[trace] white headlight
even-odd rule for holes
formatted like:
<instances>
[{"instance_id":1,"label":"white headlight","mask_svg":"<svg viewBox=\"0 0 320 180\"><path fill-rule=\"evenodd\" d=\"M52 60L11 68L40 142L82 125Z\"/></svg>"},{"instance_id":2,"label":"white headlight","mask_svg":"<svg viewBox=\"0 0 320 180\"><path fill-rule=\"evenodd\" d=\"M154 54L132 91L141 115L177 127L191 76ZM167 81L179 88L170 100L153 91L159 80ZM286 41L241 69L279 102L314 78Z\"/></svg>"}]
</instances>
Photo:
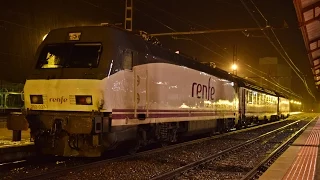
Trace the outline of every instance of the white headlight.
<instances>
[{"instance_id":1,"label":"white headlight","mask_svg":"<svg viewBox=\"0 0 320 180\"><path fill-rule=\"evenodd\" d=\"M86 103L89 104L93 103L92 102L92 98L91 97L87 97L86 99Z\"/></svg>"}]
</instances>

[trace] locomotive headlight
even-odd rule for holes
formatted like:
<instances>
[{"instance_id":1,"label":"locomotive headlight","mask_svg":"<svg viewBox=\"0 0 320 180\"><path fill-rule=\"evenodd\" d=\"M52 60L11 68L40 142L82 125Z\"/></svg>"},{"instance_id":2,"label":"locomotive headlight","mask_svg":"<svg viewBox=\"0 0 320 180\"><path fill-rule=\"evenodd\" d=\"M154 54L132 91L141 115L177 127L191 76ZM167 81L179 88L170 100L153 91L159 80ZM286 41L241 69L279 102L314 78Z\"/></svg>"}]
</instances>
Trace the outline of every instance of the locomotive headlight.
<instances>
[{"instance_id":1,"label":"locomotive headlight","mask_svg":"<svg viewBox=\"0 0 320 180\"><path fill-rule=\"evenodd\" d=\"M92 102L92 98L91 97L87 97L86 99L86 103L89 104L93 103Z\"/></svg>"},{"instance_id":2,"label":"locomotive headlight","mask_svg":"<svg viewBox=\"0 0 320 180\"><path fill-rule=\"evenodd\" d=\"M76 100L76 105L92 105L92 96L88 95L77 95L75 96Z\"/></svg>"},{"instance_id":3,"label":"locomotive headlight","mask_svg":"<svg viewBox=\"0 0 320 180\"><path fill-rule=\"evenodd\" d=\"M43 104L43 99L42 95L30 95L30 100L31 104Z\"/></svg>"},{"instance_id":4,"label":"locomotive headlight","mask_svg":"<svg viewBox=\"0 0 320 180\"><path fill-rule=\"evenodd\" d=\"M34 103L38 102L38 97L36 96L32 96L31 102Z\"/></svg>"}]
</instances>

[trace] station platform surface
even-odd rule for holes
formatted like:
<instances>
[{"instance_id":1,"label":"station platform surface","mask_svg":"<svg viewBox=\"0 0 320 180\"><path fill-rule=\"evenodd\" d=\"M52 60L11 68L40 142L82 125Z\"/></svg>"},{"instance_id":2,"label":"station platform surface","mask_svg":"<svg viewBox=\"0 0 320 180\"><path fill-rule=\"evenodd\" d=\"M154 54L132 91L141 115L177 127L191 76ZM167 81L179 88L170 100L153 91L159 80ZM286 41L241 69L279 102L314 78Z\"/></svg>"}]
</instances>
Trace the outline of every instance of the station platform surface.
<instances>
[{"instance_id":1,"label":"station platform surface","mask_svg":"<svg viewBox=\"0 0 320 180\"><path fill-rule=\"evenodd\" d=\"M6 122L0 122L0 149L2 148L15 147L31 145L33 145L33 142L30 142L30 131L22 131L21 137L21 141L12 141L12 132L13 131L7 130L6 126Z\"/></svg>"},{"instance_id":2,"label":"station platform surface","mask_svg":"<svg viewBox=\"0 0 320 180\"><path fill-rule=\"evenodd\" d=\"M262 180L277 180L281 179L292 180L320 180L320 155L318 155L320 152L319 144L320 140L320 117L317 117L294 142L273 164L269 167L267 171L262 174L259 179Z\"/></svg>"},{"instance_id":3,"label":"station platform surface","mask_svg":"<svg viewBox=\"0 0 320 180\"><path fill-rule=\"evenodd\" d=\"M30 131L22 131L21 136L21 141L12 141L12 131L8 130L7 130L5 121L1 121L3 122L0 122L0 164L9 162L18 161L35 155L34 153L35 151L33 142L30 142Z\"/></svg>"}]
</instances>

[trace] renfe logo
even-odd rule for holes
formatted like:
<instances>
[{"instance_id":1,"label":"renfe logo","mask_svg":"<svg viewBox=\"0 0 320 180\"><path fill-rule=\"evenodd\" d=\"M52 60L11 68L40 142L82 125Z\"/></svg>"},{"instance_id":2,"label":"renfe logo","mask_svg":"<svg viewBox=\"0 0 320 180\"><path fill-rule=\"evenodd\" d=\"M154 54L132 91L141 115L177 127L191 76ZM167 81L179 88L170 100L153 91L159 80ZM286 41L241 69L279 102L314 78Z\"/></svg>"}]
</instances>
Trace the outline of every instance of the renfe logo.
<instances>
[{"instance_id":1,"label":"renfe logo","mask_svg":"<svg viewBox=\"0 0 320 180\"><path fill-rule=\"evenodd\" d=\"M61 104L65 102L67 102L68 99L63 97L63 96L60 98L49 98L49 101L52 102L57 102Z\"/></svg>"},{"instance_id":2,"label":"renfe logo","mask_svg":"<svg viewBox=\"0 0 320 180\"><path fill-rule=\"evenodd\" d=\"M196 90L196 94L197 98L205 99L210 100L214 100L213 94L214 96L215 92L215 88L214 87L210 87L210 84L211 76L208 81L208 86L199 84L197 83L193 83L192 86L192 96L193 98L195 94L194 93Z\"/></svg>"}]
</instances>

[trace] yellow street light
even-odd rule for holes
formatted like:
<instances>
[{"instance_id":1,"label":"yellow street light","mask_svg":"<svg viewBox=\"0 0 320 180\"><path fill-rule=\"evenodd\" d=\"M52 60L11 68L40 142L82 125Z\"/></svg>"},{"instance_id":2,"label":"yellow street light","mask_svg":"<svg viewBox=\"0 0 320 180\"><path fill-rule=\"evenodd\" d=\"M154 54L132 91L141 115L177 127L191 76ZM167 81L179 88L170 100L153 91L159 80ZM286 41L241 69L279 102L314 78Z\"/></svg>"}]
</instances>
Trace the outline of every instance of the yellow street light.
<instances>
[{"instance_id":1,"label":"yellow street light","mask_svg":"<svg viewBox=\"0 0 320 180\"><path fill-rule=\"evenodd\" d=\"M231 69L234 71L238 69L236 68L238 68L236 64L233 64L231 67Z\"/></svg>"}]
</instances>

